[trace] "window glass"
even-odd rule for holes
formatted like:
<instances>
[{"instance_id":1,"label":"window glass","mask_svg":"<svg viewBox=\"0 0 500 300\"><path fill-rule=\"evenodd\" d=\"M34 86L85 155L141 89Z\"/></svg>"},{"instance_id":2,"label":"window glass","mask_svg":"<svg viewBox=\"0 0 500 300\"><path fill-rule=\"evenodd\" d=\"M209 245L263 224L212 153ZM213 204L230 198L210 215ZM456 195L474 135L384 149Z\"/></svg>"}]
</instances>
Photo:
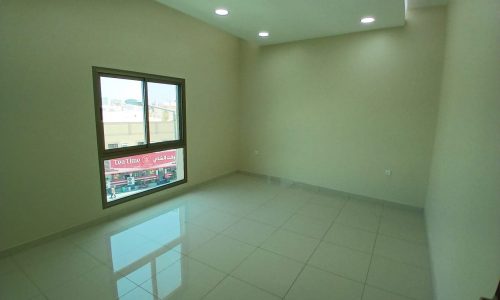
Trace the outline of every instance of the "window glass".
<instances>
[{"instance_id":1,"label":"window glass","mask_svg":"<svg viewBox=\"0 0 500 300\"><path fill-rule=\"evenodd\" d=\"M104 132L104 140L106 149L113 149L146 144L145 131L144 112L143 89L143 82L139 80L135 80L106 77L100 77L101 93L101 101L102 117Z\"/></svg>"},{"instance_id":2,"label":"window glass","mask_svg":"<svg viewBox=\"0 0 500 300\"><path fill-rule=\"evenodd\" d=\"M127 196L169 184L184 179L184 160L183 158L184 148L175 149L117 158L104 160L104 168L106 184L106 191L107 201L111 202Z\"/></svg>"},{"instance_id":3,"label":"window glass","mask_svg":"<svg viewBox=\"0 0 500 300\"><path fill-rule=\"evenodd\" d=\"M170 84L148 82L147 85L148 95L149 117L150 138L150 142L153 143L177 140L179 139L179 128L178 105L178 86Z\"/></svg>"}]
</instances>

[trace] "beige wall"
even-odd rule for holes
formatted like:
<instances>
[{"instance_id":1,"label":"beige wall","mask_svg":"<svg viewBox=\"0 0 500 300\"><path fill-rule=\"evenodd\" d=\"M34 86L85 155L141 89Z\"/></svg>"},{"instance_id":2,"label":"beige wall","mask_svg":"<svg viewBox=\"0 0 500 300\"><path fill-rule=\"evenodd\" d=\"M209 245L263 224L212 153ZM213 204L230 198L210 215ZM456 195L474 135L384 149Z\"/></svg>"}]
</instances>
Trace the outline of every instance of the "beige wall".
<instances>
[{"instance_id":1,"label":"beige wall","mask_svg":"<svg viewBox=\"0 0 500 300\"><path fill-rule=\"evenodd\" d=\"M444 38L445 8L437 8L410 11L406 27L297 42L260 48L245 44L242 48L242 96L241 113L240 168L249 171L288 178L307 183L386 200L422 207L425 199L433 140L441 75ZM383 175L386 168L392 169L392 176Z\"/></svg>"},{"instance_id":2,"label":"beige wall","mask_svg":"<svg viewBox=\"0 0 500 300\"><path fill-rule=\"evenodd\" d=\"M106 210L101 209L91 66L101 66L185 78L187 91L188 176L190 185L236 170L238 66L239 40L174 11L153 1L52 0L48 1L4 0L0 2L0 118L1 122L0 213L0 251L20 244L166 195L167 191Z\"/></svg>"},{"instance_id":3,"label":"beige wall","mask_svg":"<svg viewBox=\"0 0 500 300\"><path fill-rule=\"evenodd\" d=\"M451 0L449 7L448 23L442 91L429 191L425 208L435 280L436 299L441 300L455 299L460 300L479 299L480 296L491 297L500 278L500 54L500 0Z\"/></svg>"}]
</instances>

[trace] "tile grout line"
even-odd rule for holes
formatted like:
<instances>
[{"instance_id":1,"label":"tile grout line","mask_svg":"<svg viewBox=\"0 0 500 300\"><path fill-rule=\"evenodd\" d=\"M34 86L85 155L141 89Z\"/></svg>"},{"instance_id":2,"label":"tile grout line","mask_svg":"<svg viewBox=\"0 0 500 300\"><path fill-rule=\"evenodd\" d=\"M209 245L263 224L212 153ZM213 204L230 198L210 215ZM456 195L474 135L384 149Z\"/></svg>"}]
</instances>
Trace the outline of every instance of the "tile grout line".
<instances>
[{"instance_id":1,"label":"tile grout line","mask_svg":"<svg viewBox=\"0 0 500 300\"><path fill-rule=\"evenodd\" d=\"M269 294L277 296L280 298L285 298L288 294L304 270L308 266L323 270L319 267L311 266L308 263L319 247L323 243L330 243L324 239L328 233L336 223L339 216L351 200L349 197L345 197L343 204L333 219L326 230L319 239L316 237L310 237L319 241L305 262L296 260L285 255L280 254L262 247L265 241L256 246L229 236L223 234L226 230L242 220L250 220L262 224L269 225L269 224L256 220L246 218L255 211L269 204L285 191L291 189L287 186L285 190L274 193L269 193L265 201L255 207L244 214L232 214L234 213L219 210L221 206L204 208L204 209L215 210L225 214L235 216L236 220L219 232L211 230L215 235L194 249L197 249L212 240L218 237L223 236L236 241L255 247L237 266L228 273L224 271L225 275L216 285L205 294L203 296L204 299L225 280L230 277L245 283ZM247 281L234 276L231 273L241 266L249 257L255 253L258 249L272 253L298 262L304 264L288 289L284 296L280 296L261 288ZM279 230L283 230L294 233L298 235L309 237L308 235L290 230L286 229L285 226L290 220L292 218L297 215L297 211L301 208L309 204L314 204L320 206L324 205L311 201L311 196L306 196L306 200L300 204L280 226L270 225L276 227L265 240L267 240ZM383 215L386 206L382 204L382 211L377 225L376 238L372 247L372 251L369 266L364 284L362 297L364 297L365 287L368 286L373 286L366 283L373 260L374 255L374 251L378 237L384 234L380 234L380 229ZM101 266L108 267L110 266L103 262L85 249L77 243L65 237L61 237L86 253L100 263ZM220 271L219 269L215 268L210 265L181 252L179 253L181 257L188 257L214 270ZM137 287L145 291L149 294L152 294L143 288L138 284L130 280L136 287L131 291L123 295L128 294L137 288ZM16 266L32 281L29 277L13 258L12 259ZM358 282L358 281L348 278L330 271L324 270L325 272L349 279ZM34 284L42 296L46 297L40 288ZM187 223L200 227L198 224L185 221ZM406 240L393 237L396 239L405 241ZM90 272L99 266L87 271ZM342 247L351 248L340 245L337 246ZM151 239L145 236L144 237L151 241ZM344 226L353 227L348 225L344 224ZM87 273L86 271L79 276ZM127 227L127 225L123 225L122 227ZM158 298L154 294L153 297ZM392 293L397 295L397 293L391 292Z\"/></svg>"},{"instance_id":2,"label":"tile grout line","mask_svg":"<svg viewBox=\"0 0 500 300\"><path fill-rule=\"evenodd\" d=\"M289 258L283 255L279 254L278 254L268 250L261 247L271 236L283 228L283 227L296 213L299 209L310 203L310 196L308 196L306 201L295 210L284 222L273 231L265 241L254 250L252 254L258 250L259 249L261 250L270 252L281 257L282 257ZM268 291L267 292L279 297L279 298L284 299L284 298L288 292L288 289L284 296L280 296L275 294ZM244 260L245 261L247 260L249 256ZM292 284L293 286L293 281Z\"/></svg>"},{"instance_id":3,"label":"tile grout line","mask_svg":"<svg viewBox=\"0 0 500 300\"><path fill-rule=\"evenodd\" d=\"M49 299L47 292L58 289L65 286L69 283L79 279L91 272L99 268L99 267L103 267L110 268L109 265L102 261L82 247L77 243L65 237L58 238L63 240L76 248L86 254L97 262L96 266L93 267L79 274L75 277L60 284L60 285L52 287L46 290L44 290L37 285L24 269L17 261L13 256L11 258L14 263L28 279L38 290L41 295L46 299ZM142 288L133 281L127 278L132 284L136 286L135 288L130 291L125 294L127 294L131 292L137 288ZM152 294L147 291L149 294Z\"/></svg>"},{"instance_id":4,"label":"tile grout line","mask_svg":"<svg viewBox=\"0 0 500 300\"><path fill-rule=\"evenodd\" d=\"M219 211L226 214L235 216L239 219L233 223L223 230L219 232L214 231L215 235L211 238L205 242L205 243L219 236L223 236L228 238L248 245L254 247L259 248L265 251L287 258L294 260L299 263L305 263L302 261L296 260L294 259L267 249L259 247L263 244L256 246L247 242L239 240L230 236L225 235L224 232L226 230L236 223L246 219L263 225L274 226L272 225L258 220L248 219L247 216L271 202L281 194L277 193L252 210L243 215L230 213L223 211L217 209L212 207L209 209ZM297 211L302 207L306 205L312 201L306 201L300 206L291 213L291 216L286 219L282 225L278 226L270 235L270 236L280 229L300 235L312 238L317 239L317 237L308 236L299 232L294 232L293 230L289 230L284 227L291 217L297 215ZM234 277L230 273L226 273L226 276L212 289L207 293L204 297L219 285L223 281L229 277L235 278L269 294L276 295L251 283L239 278ZM191 257L187 254L180 253L184 256L186 256L212 268L213 269L219 271L219 269L213 267L201 261ZM327 270L323 270L322 268L317 268L331 274L353 280L339 274L333 273ZM257 249L253 250L244 260L253 254ZM327 233L331 229L332 223L329 227L325 233ZM197 224L186 221L188 223L198 226ZM349 200L346 200L343 207L346 205ZM342 245L338 245L338 246L351 249ZM379 226L377 226L377 234L378 236ZM320 242L324 242L324 235ZM356 228L348 225L343 225L349 227ZM341 213L342 209L340 210L337 216ZM335 223L335 218L332 222ZM239 267L240 263L235 268ZM399 238L394 238L399 240ZM202 246L196 247L198 248ZM379 222L380 225L380 219Z\"/></svg>"},{"instance_id":5,"label":"tile grout line","mask_svg":"<svg viewBox=\"0 0 500 300\"><path fill-rule=\"evenodd\" d=\"M41 295L46 299L48 299L48 296L47 296L45 291L40 288L31 277L28 273L19 263L12 255L6 256L11 259L14 264L20 271L28 280L38 291L40 295Z\"/></svg>"},{"instance_id":6,"label":"tile grout line","mask_svg":"<svg viewBox=\"0 0 500 300\"><path fill-rule=\"evenodd\" d=\"M136 284L137 286L137 287L122 295L115 299L117 300L121 299L121 298L126 296L130 294L138 289L143 291L147 293L147 294L152 296L153 298L153 300L157 300L161 299L161 298L145 289L142 287ZM130 280L129 280L129 281L133 282ZM134 281L133 283L135 284Z\"/></svg>"},{"instance_id":7,"label":"tile grout line","mask_svg":"<svg viewBox=\"0 0 500 300\"><path fill-rule=\"evenodd\" d=\"M424 246L428 248L428 246L427 242L423 242L415 240L407 239L392 235L385 233L379 233L380 235L388 238L395 239L401 241L402 241L413 244L421 246Z\"/></svg>"},{"instance_id":8,"label":"tile grout line","mask_svg":"<svg viewBox=\"0 0 500 300\"><path fill-rule=\"evenodd\" d=\"M361 300L364 298L368 278L371 267L373 263L373 259L375 254L375 250L380 231L380 228L382 220L385 210L385 205L382 206L382 211L379 218L377 226L377 228L375 240L373 244L372 249L369 266L368 267L363 286L363 288L361 296Z\"/></svg>"},{"instance_id":9,"label":"tile grout line","mask_svg":"<svg viewBox=\"0 0 500 300\"><path fill-rule=\"evenodd\" d=\"M196 249L201 247L205 244L211 241L220 236L223 236L239 242L242 242L235 239L233 239L223 234L225 230L245 218L244 216L238 216L225 212L220 211L213 207L208 207L208 209L218 211L238 218L237 220L229 225L221 231L209 230L216 234L210 238L194 249L188 252L191 252ZM189 253L183 253L182 251L177 253L179 253L181 257L183 256L198 262L208 267L213 270L226 274L215 286L202 296L202 299L206 297L209 293L222 283L227 277L229 277L231 272L227 273L214 267L210 265L205 262L195 258L189 255ZM276 198L279 193L274 194L276 195L270 197L270 198L255 209L255 210ZM134 282L127 278L130 281L139 288L147 292L157 298L157 296L153 294L141 287L141 285ZM100 262L102 262L96 258L78 245L75 245L79 248L87 253ZM196 226L201 226L189 221L185 221L185 222ZM242 262L255 251L254 249ZM241 263L234 267L237 268ZM159 272L167 269L165 268ZM173 264L172 262L169 266ZM108 265L104 263L104 265Z\"/></svg>"},{"instance_id":10,"label":"tile grout line","mask_svg":"<svg viewBox=\"0 0 500 300\"><path fill-rule=\"evenodd\" d=\"M274 230L264 242L256 248L254 252L258 249L270 252L274 254L274 252L268 250L260 247L271 237L271 236L283 228L288 221L293 218L298 210L303 207L307 205L310 201L311 196L308 196L306 201L300 206L292 213L290 215L283 223ZM286 292L284 296L280 296L273 293L270 294L272 294L279 297L279 298L284 299L288 293L288 291L293 285L296 279L302 271L301 269L287 291ZM290 258L280 254L275 253L276 255L290 259ZM307 263L304 263L304 267L305 265ZM270 293L269 290L268 293ZM287 229L282 229L285 230Z\"/></svg>"},{"instance_id":11,"label":"tile grout line","mask_svg":"<svg viewBox=\"0 0 500 300\"><path fill-rule=\"evenodd\" d=\"M148 279L143 282L139 284L133 281L126 276L119 272L118 273L123 276L121 277L126 279L136 286L135 288L121 296L124 296L132 292L138 288L146 292L151 295L158 300L158 297L145 289L141 285L145 283ZM103 265L108 268L111 267L107 263L102 261L91 253L78 244L70 240L68 241ZM175 252L179 253L180 258L171 263L163 269L156 273L159 273L168 268L172 265L178 261L182 259L182 256L188 257L188 255L181 252ZM212 240L217 237L220 233L210 230L216 234L211 238L204 242L206 243ZM149 240L149 241L156 242L156 241L139 233L137 233L141 236ZM193 224L197 226L196 224L186 221L183 223L188 223ZM195 259L196 261L201 262ZM220 271L214 268L213 269ZM232 226L232 224L228 226ZM206 265L205 263L202 264ZM194 259L190 257L189 258Z\"/></svg>"},{"instance_id":12,"label":"tile grout line","mask_svg":"<svg viewBox=\"0 0 500 300\"><path fill-rule=\"evenodd\" d=\"M331 222L328 228L324 233L316 246L305 262L301 269L286 292L282 299L285 299L300 276L304 270L307 266L309 261L316 252L319 247L323 241L325 237L331 229L335 223L335 221L342 212L346 206L349 201L349 198L346 198L344 203L342 207L335 217Z\"/></svg>"},{"instance_id":13,"label":"tile grout line","mask_svg":"<svg viewBox=\"0 0 500 300\"><path fill-rule=\"evenodd\" d=\"M241 241L227 235L228 238L245 244L249 246L259 248L263 251L268 252L273 254L293 261L300 264L304 264L307 262L281 254L269 249L263 248L260 246L256 246L247 242ZM362 284L364 284L364 282L346 276L338 273L333 272L330 270L324 269L321 267L313 265L309 265L309 267L314 268L339 277ZM366 254L371 254L366 252L355 249L343 246L344 245L339 245L323 240L321 242L333 245L337 247L359 252ZM238 278L236 279L247 282L248 281ZM288 231L295 234L300 235L299 233ZM312 238L319 241L321 240L317 238ZM202 261L196 259L197 261L202 262ZM280 230L289 231L284 229ZM219 269L215 269L219 271ZM249 283L252 285L254 284Z\"/></svg>"},{"instance_id":14,"label":"tile grout line","mask_svg":"<svg viewBox=\"0 0 500 300\"><path fill-rule=\"evenodd\" d=\"M238 218L235 222L233 222L222 230L220 231L215 231L211 229L206 229L215 233L215 235L211 238L204 242L200 245L194 249L192 249L188 252L192 252L194 250L199 248L210 241L211 241L217 237L222 235L229 238L229 236L224 235L223 232L229 228L242 220L246 218L246 216L250 214L251 212L243 216L239 216L218 210L217 209L213 207L209 207L209 209L218 211L225 214ZM279 193L276 193L274 196L270 197L270 199L259 206L253 210L252 211L252 212L260 208L269 202L276 198ZM193 221L187 221L187 220L184 222L203 228L202 226L192 222ZM186 253L186 256L193 258L188 254L190 253ZM241 241L234 239L233 240L240 242L242 242ZM203 212L199 214L203 214Z\"/></svg>"},{"instance_id":15,"label":"tile grout line","mask_svg":"<svg viewBox=\"0 0 500 300\"><path fill-rule=\"evenodd\" d=\"M254 249L239 263L226 274L219 282L200 298L201 300L204 299L213 291L225 280L229 277L231 277L232 272L233 272L240 266L254 253L261 247L259 246L255 247L253 244L252 246L256 248ZM232 224L222 231L217 233L216 237L220 235L247 245L251 245L249 244L230 237L222 234L222 232L226 230L231 226L244 219L247 216L242 216L239 220ZM251 212L253 212L259 209L268 203L276 198L280 193L279 191L272 197L267 201L266 201ZM261 288L235 277L237 279L251 285L252 286L268 293L275 295L275 294L269 292ZM277 227L269 236L275 233L281 227ZM211 266L209 266L217 270L219 270ZM249 215L250 213L246 214ZM206 263L203 264L207 265Z\"/></svg>"},{"instance_id":16,"label":"tile grout line","mask_svg":"<svg viewBox=\"0 0 500 300\"><path fill-rule=\"evenodd\" d=\"M379 290L383 291L389 294L395 295L402 298L405 298L405 300L418 300L418 299L411 297L410 297L407 295L401 294L397 292L392 291L385 288L383 288L369 284L366 284L367 286L372 287Z\"/></svg>"},{"instance_id":17,"label":"tile grout line","mask_svg":"<svg viewBox=\"0 0 500 300\"><path fill-rule=\"evenodd\" d=\"M240 266L253 254L259 249L285 258L293 260L299 263L306 264L303 262L299 262L296 260L280 254L274 252L261 247L271 236L281 229L286 230L283 227L291 218L295 216L297 211L302 207L310 203L310 200L307 200L301 205L285 220L283 222L280 226L276 226L275 230L267 237L265 241L258 246L253 245L246 242L240 241L232 237L228 236L227 237L233 240L255 247L255 249L239 263L236 267L232 269L230 273L228 273L226 277L222 280L212 289L206 294L201 298L203 299L208 296L209 293L213 290L224 280L228 277L233 277L236 279L246 283L258 289L282 299L285 298L261 288L243 279L237 277L231 276L232 272L233 272ZM256 210L264 206L268 203L277 198L280 193L277 193L273 198L259 206ZM264 224L270 226L275 226L256 220L248 219L246 220L251 220L261 224ZM245 217L240 218L245 220Z\"/></svg>"},{"instance_id":18,"label":"tile grout line","mask_svg":"<svg viewBox=\"0 0 500 300\"><path fill-rule=\"evenodd\" d=\"M100 259L85 249L77 243L74 242L70 240L66 240L70 243L71 243L76 247L88 255L95 260L101 264L81 274L76 278L72 280L65 283L65 284L72 281L82 277L88 273L89 273L95 270L100 267L104 267L108 269L112 270L112 266L110 266L105 262L101 261L101 259ZM126 276L119 272L115 272L130 282L134 285L136 286L136 287L124 294L117 297L119 298L131 293L132 292L139 288L140 289L146 292L151 295L155 298L157 298L156 295L155 295L141 287L141 285L136 283L137 282L133 281ZM169 266L173 264L174 262L169 265ZM48 295L46 298L49 299ZM146 279L143 283L147 281ZM63 286L62 284L61 287Z\"/></svg>"}]
</instances>

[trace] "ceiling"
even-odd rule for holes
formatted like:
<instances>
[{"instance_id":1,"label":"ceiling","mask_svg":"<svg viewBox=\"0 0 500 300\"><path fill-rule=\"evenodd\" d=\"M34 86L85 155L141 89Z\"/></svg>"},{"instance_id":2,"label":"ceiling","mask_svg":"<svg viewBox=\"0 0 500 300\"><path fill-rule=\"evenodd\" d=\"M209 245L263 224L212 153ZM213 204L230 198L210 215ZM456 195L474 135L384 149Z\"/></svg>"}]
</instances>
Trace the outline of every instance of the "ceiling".
<instances>
[{"instance_id":1,"label":"ceiling","mask_svg":"<svg viewBox=\"0 0 500 300\"><path fill-rule=\"evenodd\" d=\"M207 23L240 38L263 45L273 44L363 31L384 28L403 26L405 22L405 0L155 0L161 3ZM408 0L410 7L418 7L443 4L446 0ZM374 16L377 20L370 24L361 24L360 19L366 16ZM229 16L219 16L214 13L216 8L224 8L229 10ZM259 31L268 31L271 35L265 39L258 36Z\"/></svg>"}]
</instances>

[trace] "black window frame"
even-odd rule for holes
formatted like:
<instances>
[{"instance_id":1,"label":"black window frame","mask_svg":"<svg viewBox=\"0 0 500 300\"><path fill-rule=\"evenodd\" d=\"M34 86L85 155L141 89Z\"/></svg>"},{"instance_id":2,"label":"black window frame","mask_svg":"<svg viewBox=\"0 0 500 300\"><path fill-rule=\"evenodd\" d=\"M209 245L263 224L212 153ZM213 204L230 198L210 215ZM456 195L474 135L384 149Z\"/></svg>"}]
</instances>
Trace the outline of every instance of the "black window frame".
<instances>
[{"instance_id":1,"label":"black window frame","mask_svg":"<svg viewBox=\"0 0 500 300\"><path fill-rule=\"evenodd\" d=\"M93 79L95 114L98 152L102 205L104 209L150 194L177 186L181 184L187 183L187 150L186 127L186 96L185 79L173 77L131 71L92 66ZM104 160L114 159L123 157L150 153L167 150L179 149L183 148L183 158L184 178L180 180L143 191L109 202L107 200L106 182L104 164ZM120 148L116 148L106 149L102 108L100 77L105 77L125 79L139 80L143 82L144 107L145 144ZM147 89L147 82L176 85L178 88L178 128L179 138L176 140L154 143L150 143L149 125L149 111Z\"/></svg>"}]
</instances>

